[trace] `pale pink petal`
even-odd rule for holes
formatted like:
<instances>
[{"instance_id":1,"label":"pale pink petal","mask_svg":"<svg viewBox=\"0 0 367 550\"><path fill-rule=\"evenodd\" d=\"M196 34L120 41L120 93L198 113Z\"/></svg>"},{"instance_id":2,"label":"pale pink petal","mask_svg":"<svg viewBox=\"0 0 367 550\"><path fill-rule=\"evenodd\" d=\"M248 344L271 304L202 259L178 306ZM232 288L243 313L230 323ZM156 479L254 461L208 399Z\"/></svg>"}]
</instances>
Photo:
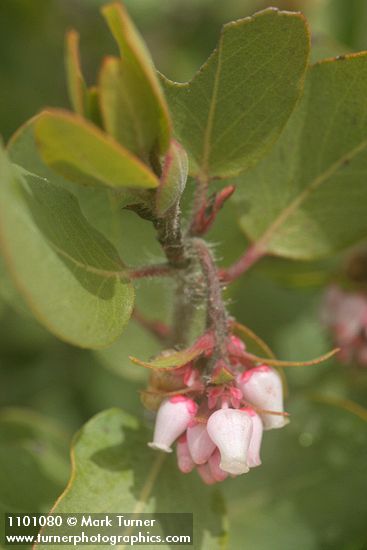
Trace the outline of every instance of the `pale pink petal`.
<instances>
[{"instance_id":1,"label":"pale pink petal","mask_svg":"<svg viewBox=\"0 0 367 550\"><path fill-rule=\"evenodd\" d=\"M281 413L284 412L283 399L283 392L282 383L279 374L273 369L265 365L263 365L249 370L240 375L237 380L238 385L243 393L244 399L257 408ZM268 429L281 428L289 422L287 418L281 415L260 413L264 425L264 429Z\"/></svg>"},{"instance_id":2,"label":"pale pink petal","mask_svg":"<svg viewBox=\"0 0 367 550\"><path fill-rule=\"evenodd\" d=\"M240 474L248 472L249 468L247 464L247 454L252 433L252 423L251 419L247 413L237 409L231 409L228 408L215 411L208 419L207 428L209 435L219 449L221 457L220 468L229 473L236 474Z\"/></svg>"},{"instance_id":3,"label":"pale pink petal","mask_svg":"<svg viewBox=\"0 0 367 550\"><path fill-rule=\"evenodd\" d=\"M261 465L260 452L261 445L262 441L263 431L263 425L262 421L260 417L254 410L250 408L242 409L246 411L250 415L252 422L253 427L252 434L248 451L247 459L248 465L251 469L260 465Z\"/></svg>"},{"instance_id":4,"label":"pale pink petal","mask_svg":"<svg viewBox=\"0 0 367 550\"><path fill-rule=\"evenodd\" d=\"M191 472L194 468L195 464L193 460L188 447L186 434L184 434L177 440L176 450L178 467L182 473L187 473Z\"/></svg>"},{"instance_id":5,"label":"pale pink petal","mask_svg":"<svg viewBox=\"0 0 367 550\"><path fill-rule=\"evenodd\" d=\"M158 411L156 419L153 442L147 444L152 448L168 452L172 452L171 445L187 428L194 417L197 411L198 406L194 401L184 396L175 396L163 401Z\"/></svg>"},{"instance_id":6,"label":"pale pink petal","mask_svg":"<svg viewBox=\"0 0 367 550\"><path fill-rule=\"evenodd\" d=\"M228 477L228 473L221 469L220 467L220 463L221 459L219 450L217 448L209 458L208 463L211 473L214 479L218 482L220 482L224 480Z\"/></svg>"},{"instance_id":7,"label":"pale pink petal","mask_svg":"<svg viewBox=\"0 0 367 550\"><path fill-rule=\"evenodd\" d=\"M207 462L210 456L213 452L215 448L215 443L211 439L207 431L205 424L197 424L191 427L188 427L187 432L187 441L189 450L192 458L196 464L203 464Z\"/></svg>"}]
</instances>

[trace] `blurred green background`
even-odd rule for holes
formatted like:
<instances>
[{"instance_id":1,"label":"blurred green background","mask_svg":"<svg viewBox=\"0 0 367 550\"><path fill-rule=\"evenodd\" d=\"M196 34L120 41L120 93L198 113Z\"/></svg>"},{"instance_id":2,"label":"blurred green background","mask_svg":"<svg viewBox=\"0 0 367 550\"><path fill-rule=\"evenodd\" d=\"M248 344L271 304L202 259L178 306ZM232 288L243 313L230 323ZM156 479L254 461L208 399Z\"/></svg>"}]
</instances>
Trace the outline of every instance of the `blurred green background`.
<instances>
[{"instance_id":1,"label":"blurred green background","mask_svg":"<svg viewBox=\"0 0 367 550\"><path fill-rule=\"evenodd\" d=\"M251 550L336 549L359 550L366 548L367 442L366 425L361 418L331 404L318 403L309 398L313 392L338 398L347 405L351 400L367 407L367 372L330 362L318 367L291 370L289 374L291 425L282 433L270 433L264 441L263 466L246 477L226 482L222 487L228 498L231 532L229 548ZM128 353L145 358L159 350L156 342L132 322L118 343L107 350L96 353L80 350L59 342L35 322L9 281L4 268L0 268L0 511L47 511L64 487L68 476L68 447L71 434L96 412L115 405L143 417L138 391L143 385L146 373L129 364ZM101 58L116 49L98 12L102 0L1 0L0 5L0 130L5 142L19 125L46 105L68 107L63 62L64 31L72 26L80 31L82 61L88 84L95 82ZM313 59L367 48L367 2L363 0L296 0L267 2L258 0L126 0L125 3L151 49L158 69L171 78L181 81L187 80L206 58L216 44L220 27L225 22L248 15L270 5L305 13L312 27ZM338 264L338 260L312 264L294 264L269 259L235 284L228 299L231 311L270 344L280 358L306 359L327 351L331 344L318 322L318 309L323 286ZM228 204L210 238L223 264L235 258L245 245ZM159 257L159 251L147 224L126 213L122 222L138 236L133 248L123 243L125 260L133 264ZM137 285L138 302L143 310L169 315L171 296L156 281ZM222 243L224 226L227 240Z\"/></svg>"}]
</instances>

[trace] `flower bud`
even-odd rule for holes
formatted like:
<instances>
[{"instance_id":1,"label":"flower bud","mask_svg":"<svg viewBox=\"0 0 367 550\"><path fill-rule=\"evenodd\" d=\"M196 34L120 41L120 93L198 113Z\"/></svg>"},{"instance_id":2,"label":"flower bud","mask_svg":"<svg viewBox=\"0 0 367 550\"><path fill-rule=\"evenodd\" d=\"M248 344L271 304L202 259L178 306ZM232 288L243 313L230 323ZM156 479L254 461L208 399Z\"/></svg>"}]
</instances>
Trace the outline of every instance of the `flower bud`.
<instances>
[{"instance_id":1,"label":"flower bud","mask_svg":"<svg viewBox=\"0 0 367 550\"><path fill-rule=\"evenodd\" d=\"M247 454L252 433L252 422L250 417L246 412L236 409L229 409L216 410L208 419L207 430L210 437L218 447L221 457L220 468L226 472L237 475L245 473L249 471L247 463Z\"/></svg>"},{"instance_id":2,"label":"flower bud","mask_svg":"<svg viewBox=\"0 0 367 550\"><path fill-rule=\"evenodd\" d=\"M238 378L237 382L243 393L244 399L249 402L254 406L263 409L276 412L283 412L283 392L281 379L277 372L266 365L262 365L251 369L245 372ZM261 413L261 417L264 425L264 429L283 428L289 421L284 416L280 415Z\"/></svg>"},{"instance_id":3,"label":"flower bud","mask_svg":"<svg viewBox=\"0 0 367 550\"><path fill-rule=\"evenodd\" d=\"M171 445L187 428L197 412L197 404L192 400L183 396L175 396L163 401L158 411L156 419L153 442L147 444L152 448L157 450L161 450L165 452L172 452Z\"/></svg>"},{"instance_id":4,"label":"flower bud","mask_svg":"<svg viewBox=\"0 0 367 550\"><path fill-rule=\"evenodd\" d=\"M191 472L194 468L195 464L193 460L188 447L186 434L183 434L179 439L177 443L176 450L178 467L182 473L187 473Z\"/></svg>"},{"instance_id":5,"label":"flower bud","mask_svg":"<svg viewBox=\"0 0 367 550\"><path fill-rule=\"evenodd\" d=\"M336 314L344 298L344 294L340 288L335 285L331 285L326 291L324 295L320 311L320 320L322 324L326 326L330 326L334 325L335 321Z\"/></svg>"},{"instance_id":6,"label":"flower bud","mask_svg":"<svg viewBox=\"0 0 367 550\"><path fill-rule=\"evenodd\" d=\"M241 339L234 335L231 335L228 342L227 347L228 353L235 356L240 355L244 352L246 348L245 344Z\"/></svg>"},{"instance_id":7,"label":"flower bud","mask_svg":"<svg viewBox=\"0 0 367 550\"><path fill-rule=\"evenodd\" d=\"M367 301L362 295L354 294L346 294L335 313L334 320L334 324L337 340L340 345L348 344L358 337L362 331L367 321Z\"/></svg>"},{"instance_id":8,"label":"flower bud","mask_svg":"<svg viewBox=\"0 0 367 550\"><path fill-rule=\"evenodd\" d=\"M227 344L227 349L232 366L237 367L242 365L240 359L244 352L246 348L245 343L241 339L234 335L231 335Z\"/></svg>"},{"instance_id":9,"label":"flower bud","mask_svg":"<svg viewBox=\"0 0 367 550\"><path fill-rule=\"evenodd\" d=\"M195 369L191 367L190 367L188 368L187 368L185 373L183 377L183 381L186 386L191 387L195 385L195 383L199 382L200 380L200 373L198 369Z\"/></svg>"},{"instance_id":10,"label":"flower bud","mask_svg":"<svg viewBox=\"0 0 367 550\"><path fill-rule=\"evenodd\" d=\"M343 346L350 344L358 337L367 323L367 301L365 295L358 293L343 292L338 286L334 285L327 289L324 298L321 310L321 320L323 324L331 328L334 332L338 345Z\"/></svg>"},{"instance_id":11,"label":"flower bud","mask_svg":"<svg viewBox=\"0 0 367 550\"><path fill-rule=\"evenodd\" d=\"M209 458L208 463L211 473L215 481L219 482L223 481L228 477L228 473L221 469L220 467L220 463L221 459L219 450L217 448Z\"/></svg>"},{"instance_id":12,"label":"flower bud","mask_svg":"<svg viewBox=\"0 0 367 550\"><path fill-rule=\"evenodd\" d=\"M248 467L252 468L261 465L260 452L261 445L263 432L263 424L261 419L259 415L251 408L247 408L245 409L241 409L247 412L251 418L252 424L252 435L250 441L247 458Z\"/></svg>"},{"instance_id":13,"label":"flower bud","mask_svg":"<svg viewBox=\"0 0 367 550\"><path fill-rule=\"evenodd\" d=\"M204 424L197 424L191 427L188 427L187 432L187 442L189 450L193 460L197 464L202 464L206 463L213 452L215 448L215 443L211 439Z\"/></svg>"},{"instance_id":14,"label":"flower bud","mask_svg":"<svg viewBox=\"0 0 367 550\"><path fill-rule=\"evenodd\" d=\"M152 370L149 381L149 385L153 387L156 390L164 392L172 392L177 391L185 387L182 374L179 371L182 369L175 369L171 370L166 370L162 371L156 370ZM163 352L161 356L164 356Z\"/></svg>"}]
</instances>

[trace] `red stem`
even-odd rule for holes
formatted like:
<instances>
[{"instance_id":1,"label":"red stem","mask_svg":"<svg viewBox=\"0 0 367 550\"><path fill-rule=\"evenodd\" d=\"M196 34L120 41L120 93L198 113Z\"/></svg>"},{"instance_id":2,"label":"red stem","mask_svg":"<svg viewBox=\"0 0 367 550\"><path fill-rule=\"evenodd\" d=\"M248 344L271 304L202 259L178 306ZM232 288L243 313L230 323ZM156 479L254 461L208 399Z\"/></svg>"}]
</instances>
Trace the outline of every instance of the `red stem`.
<instances>
[{"instance_id":1,"label":"red stem","mask_svg":"<svg viewBox=\"0 0 367 550\"><path fill-rule=\"evenodd\" d=\"M228 268L221 269L219 272L219 277L222 282L229 283L235 280L248 270L252 266L258 261L265 256L266 252L258 248L255 242L255 244L249 247L244 254L240 257L238 261Z\"/></svg>"},{"instance_id":2,"label":"red stem","mask_svg":"<svg viewBox=\"0 0 367 550\"><path fill-rule=\"evenodd\" d=\"M197 185L195 194L194 199L194 208L191 222L188 231L189 235L194 236L200 234L200 228L201 224L202 216L205 211L206 206L207 202L207 195L209 183L208 177L204 176L197 176Z\"/></svg>"}]
</instances>

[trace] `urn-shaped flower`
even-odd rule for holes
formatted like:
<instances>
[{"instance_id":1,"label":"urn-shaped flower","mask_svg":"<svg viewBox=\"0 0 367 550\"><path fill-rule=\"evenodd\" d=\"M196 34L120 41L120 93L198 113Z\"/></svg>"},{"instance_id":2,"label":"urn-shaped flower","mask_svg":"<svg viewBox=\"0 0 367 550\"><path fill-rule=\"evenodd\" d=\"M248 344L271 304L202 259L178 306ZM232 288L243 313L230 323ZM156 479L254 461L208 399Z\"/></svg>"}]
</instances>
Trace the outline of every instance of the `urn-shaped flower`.
<instances>
[{"instance_id":1,"label":"urn-shaped flower","mask_svg":"<svg viewBox=\"0 0 367 550\"><path fill-rule=\"evenodd\" d=\"M162 402L157 414L154 433L153 442L147 444L152 448L168 452L172 452L171 445L187 428L197 412L197 405L193 400L183 396L175 396Z\"/></svg>"},{"instance_id":2,"label":"urn-shaped flower","mask_svg":"<svg viewBox=\"0 0 367 550\"><path fill-rule=\"evenodd\" d=\"M282 383L279 374L273 369L265 365L250 369L242 374L237 381L239 387L243 393L244 399L259 409L271 411L277 413L284 413L283 398L283 392ZM262 413L261 416L265 429L281 428L287 424L288 420L281 414Z\"/></svg>"},{"instance_id":3,"label":"urn-shaped flower","mask_svg":"<svg viewBox=\"0 0 367 550\"><path fill-rule=\"evenodd\" d=\"M220 467L223 471L236 475L248 472L247 455L252 433L252 421L250 416L244 411L236 409L223 408L216 411L209 417L207 425L207 430L210 437L218 448L221 456Z\"/></svg>"}]
</instances>

